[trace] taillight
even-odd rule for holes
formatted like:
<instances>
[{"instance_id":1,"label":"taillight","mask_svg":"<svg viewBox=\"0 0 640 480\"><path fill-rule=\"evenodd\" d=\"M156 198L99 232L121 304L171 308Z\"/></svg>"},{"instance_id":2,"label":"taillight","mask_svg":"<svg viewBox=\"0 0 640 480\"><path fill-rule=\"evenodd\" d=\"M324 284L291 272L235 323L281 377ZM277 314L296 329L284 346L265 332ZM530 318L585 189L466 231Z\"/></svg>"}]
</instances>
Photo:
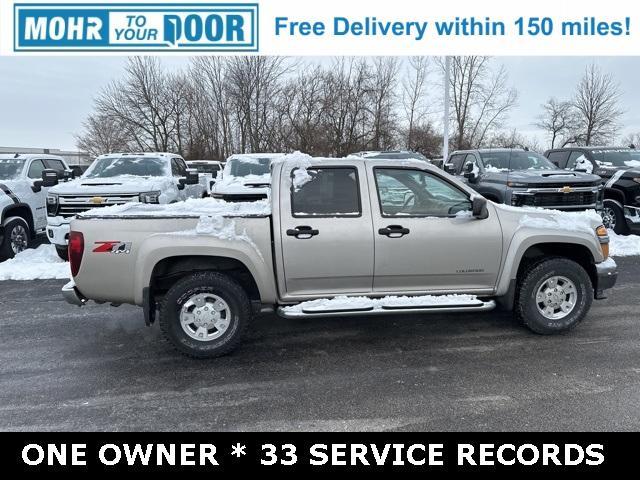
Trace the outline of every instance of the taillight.
<instances>
[{"instance_id":1,"label":"taillight","mask_svg":"<svg viewBox=\"0 0 640 480\"><path fill-rule=\"evenodd\" d=\"M68 248L68 254L70 265L71 272L73 277L77 276L80 268L83 256L84 248L84 238L82 232L71 231L69 235Z\"/></svg>"}]
</instances>

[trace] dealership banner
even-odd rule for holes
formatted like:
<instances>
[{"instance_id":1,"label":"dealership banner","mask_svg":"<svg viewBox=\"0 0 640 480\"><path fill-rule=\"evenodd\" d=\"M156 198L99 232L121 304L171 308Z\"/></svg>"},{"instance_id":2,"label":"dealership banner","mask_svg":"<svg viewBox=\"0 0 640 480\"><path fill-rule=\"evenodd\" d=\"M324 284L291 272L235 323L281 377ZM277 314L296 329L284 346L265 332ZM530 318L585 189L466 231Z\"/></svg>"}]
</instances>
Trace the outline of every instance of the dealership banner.
<instances>
[{"instance_id":1,"label":"dealership banner","mask_svg":"<svg viewBox=\"0 0 640 480\"><path fill-rule=\"evenodd\" d=\"M387 473L410 473L433 476L457 472L557 473L604 474L634 466L633 446L636 439L629 434L585 433L378 433L263 433L38 433L0 434L0 459L6 471L23 474L40 474L50 472L61 472L66 474L135 472L144 473L162 472L283 474L349 472Z\"/></svg>"},{"instance_id":2,"label":"dealership banner","mask_svg":"<svg viewBox=\"0 0 640 480\"><path fill-rule=\"evenodd\" d=\"M0 55L64 54L68 55L177 54L202 55L223 54L304 55L434 55L482 54L495 55L640 55L640 4L621 0L589 0L575 1L539 0L535 2L521 2L462 0L447 2L404 0L325 0L318 2L291 0L263 0L223 2L207 1L63 1L3 0L0 4Z\"/></svg>"}]
</instances>

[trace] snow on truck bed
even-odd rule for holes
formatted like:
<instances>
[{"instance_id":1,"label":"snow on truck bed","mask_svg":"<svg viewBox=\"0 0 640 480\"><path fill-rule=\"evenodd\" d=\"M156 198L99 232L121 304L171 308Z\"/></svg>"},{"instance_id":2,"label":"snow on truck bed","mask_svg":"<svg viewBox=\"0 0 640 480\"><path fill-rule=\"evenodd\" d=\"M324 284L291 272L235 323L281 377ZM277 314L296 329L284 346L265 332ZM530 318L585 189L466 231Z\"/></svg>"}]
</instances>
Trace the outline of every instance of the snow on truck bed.
<instances>
[{"instance_id":1,"label":"snow on truck bed","mask_svg":"<svg viewBox=\"0 0 640 480\"><path fill-rule=\"evenodd\" d=\"M211 198L187 199L186 201L169 204L158 204L130 203L92 209L82 214L82 218L111 218L134 217L192 217L237 216L263 216L271 214L271 203L269 199L250 202L227 202Z\"/></svg>"}]
</instances>

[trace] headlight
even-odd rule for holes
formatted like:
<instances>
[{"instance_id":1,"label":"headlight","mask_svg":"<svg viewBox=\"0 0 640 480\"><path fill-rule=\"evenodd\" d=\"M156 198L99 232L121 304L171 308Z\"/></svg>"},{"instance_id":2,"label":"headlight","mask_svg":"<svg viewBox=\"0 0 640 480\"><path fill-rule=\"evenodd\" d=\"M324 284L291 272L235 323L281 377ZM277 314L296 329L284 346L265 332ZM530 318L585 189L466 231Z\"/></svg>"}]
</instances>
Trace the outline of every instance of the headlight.
<instances>
[{"instance_id":1,"label":"headlight","mask_svg":"<svg viewBox=\"0 0 640 480\"><path fill-rule=\"evenodd\" d=\"M633 177L633 181L637 183L640 183L640 177L635 177L634 179Z\"/></svg>"},{"instance_id":2,"label":"headlight","mask_svg":"<svg viewBox=\"0 0 640 480\"><path fill-rule=\"evenodd\" d=\"M506 184L510 187L515 188L524 188L528 186L526 183L509 182Z\"/></svg>"},{"instance_id":3,"label":"headlight","mask_svg":"<svg viewBox=\"0 0 640 480\"><path fill-rule=\"evenodd\" d=\"M142 203L154 204L158 204L161 193L160 191L149 191L151 192L146 192L140 193L139 197L139 201Z\"/></svg>"},{"instance_id":4,"label":"headlight","mask_svg":"<svg viewBox=\"0 0 640 480\"><path fill-rule=\"evenodd\" d=\"M53 194L49 194L46 199L47 205L47 215L53 217L57 216L58 212L58 206L59 202L58 195Z\"/></svg>"},{"instance_id":5,"label":"headlight","mask_svg":"<svg viewBox=\"0 0 640 480\"><path fill-rule=\"evenodd\" d=\"M602 224L596 230L596 235L600 243L602 253L605 260L609 257L609 242L610 241L607 230Z\"/></svg>"}]
</instances>

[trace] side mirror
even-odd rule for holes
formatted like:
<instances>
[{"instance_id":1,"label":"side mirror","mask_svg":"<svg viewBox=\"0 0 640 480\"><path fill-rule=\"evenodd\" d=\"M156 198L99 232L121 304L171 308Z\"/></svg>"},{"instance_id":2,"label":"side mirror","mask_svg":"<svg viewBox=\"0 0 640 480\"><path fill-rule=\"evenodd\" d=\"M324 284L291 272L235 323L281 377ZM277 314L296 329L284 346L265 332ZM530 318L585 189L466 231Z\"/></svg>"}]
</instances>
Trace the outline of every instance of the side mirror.
<instances>
[{"instance_id":1,"label":"side mirror","mask_svg":"<svg viewBox=\"0 0 640 480\"><path fill-rule=\"evenodd\" d=\"M475 196L472 200L472 214L475 218L480 219L484 219L488 218L489 214L487 206L487 200L483 197L479 196Z\"/></svg>"},{"instance_id":2,"label":"side mirror","mask_svg":"<svg viewBox=\"0 0 640 480\"><path fill-rule=\"evenodd\" d=\"M476 173L474 171L474 164L470 163L465 166L464 176L470 183L474 183L476 182L478 177Z\"/></svg>"},{"instance_id":3,"label":"side mirror","mask_svg":"<svg viewBox=\"0 0 640 480\"><path fill-rule=\"evenodd\" d=\"M456 170L454 165L452 164L445 164L444 167L444 171L449 174L451 175L455 175L456 174Z\"/></svg>"},{"instance_id":4,"label":"side mirror","mask_svg":"<svg viewBox=\"0 0 640 480\"><path fill-rule=\"evenodd\" d=\"M45 169L42 173L42 187L52 187L58 185L59 181L58 176L56 171L52 169Z\"/></svg>"},{"instance_id":5,"label":"side mirror","mask_svg":"<svg viewBox=\"0 0 640 480\"><path fill-rule=\"evenodd\" d=\"M179 188L183 190L186 185L195 185L199 184L199 175L196 170L191 169L187 169L186 176L179 179L178 184L179 182Z\"/></svg>"}]
</instances>

